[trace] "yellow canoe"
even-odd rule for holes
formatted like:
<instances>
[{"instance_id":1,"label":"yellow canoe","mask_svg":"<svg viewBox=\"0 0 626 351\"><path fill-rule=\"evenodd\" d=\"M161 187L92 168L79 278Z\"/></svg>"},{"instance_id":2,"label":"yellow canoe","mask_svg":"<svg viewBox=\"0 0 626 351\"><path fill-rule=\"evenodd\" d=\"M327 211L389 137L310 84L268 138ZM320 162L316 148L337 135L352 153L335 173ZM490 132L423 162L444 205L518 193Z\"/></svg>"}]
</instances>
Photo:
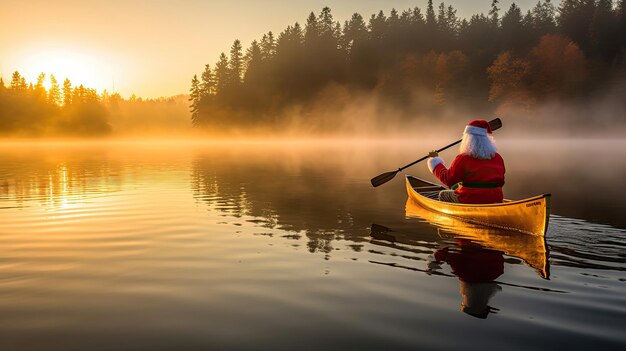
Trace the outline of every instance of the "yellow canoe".
<instances>
[{"instance_id":1,"label":"yellow canoe","mask_svg":"<svg viewBox=\"0 0 626 351\"><path fill-rule=\"evenodd\" d=\"M439 191L447 189L443 186L433 183L412 176L406 175L406 186L409 197L425 209L450 216L466 222L497 228L516 231L544 237L548 226L550 203L550 194L545 194L518 201L506 200L502 203L490 204L463 204L443 202L438 200Z\"/></svg>"},{"instance_id":2,"label":"yellow canoe","mask_svg":"<svg viewBox=\"0 0 626 351\"><path fill-rule=\"evenodd\" d=\"M474 224L436 212L428 210L409 197L406 203L406 216L412 218L418 218L436 227L440 236L444 238L457 239L467 239L485 248L502 252L507 255L521 259L525 264L533 268L541 278L549 278L548 250L544 236L529 235L515 231L511 231Z\"/></svg>"}]
</instances>

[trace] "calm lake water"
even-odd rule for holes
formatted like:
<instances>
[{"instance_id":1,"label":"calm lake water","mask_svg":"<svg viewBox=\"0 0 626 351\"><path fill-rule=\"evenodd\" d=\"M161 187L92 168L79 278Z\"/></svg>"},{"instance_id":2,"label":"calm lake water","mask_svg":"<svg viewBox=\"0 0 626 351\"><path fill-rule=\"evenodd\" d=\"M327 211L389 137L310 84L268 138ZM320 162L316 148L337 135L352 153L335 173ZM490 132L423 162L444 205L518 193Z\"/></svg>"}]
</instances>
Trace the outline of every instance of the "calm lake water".
<instances>
[{"instance_id":1,"label":"calm lake water","mask_svg":"<svg viewBox=\"0 0 626 351\"><path fill-rule=\"evenodd\" d=\"M406 143L202 143L10 144L0 145L0 349L5 350L56 349L60 350L309 349L626 349L626 141L553 140L500 143L507 166L506 197L515 199L552 192L552 215L545 242L527 235L491 231L430 217L408 202L402 175L374 190L368 179L412 161L442 142L425 145ZM408 169L407 173L430 179L425 163ZM450 163L455 151L441 154Z\"/></svg>"}]
</instances>

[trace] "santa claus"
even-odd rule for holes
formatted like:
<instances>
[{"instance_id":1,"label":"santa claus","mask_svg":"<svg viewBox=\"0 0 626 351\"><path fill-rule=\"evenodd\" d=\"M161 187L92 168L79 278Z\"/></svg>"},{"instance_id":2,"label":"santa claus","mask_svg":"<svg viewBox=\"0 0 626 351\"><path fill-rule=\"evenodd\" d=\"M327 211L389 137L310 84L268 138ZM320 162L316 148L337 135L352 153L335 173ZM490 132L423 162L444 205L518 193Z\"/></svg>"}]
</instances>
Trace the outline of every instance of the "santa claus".
<instances>
[{"instance_id":1,"label":"santa claus","mask_svg":"<svg viewBox=\"0 0 626 351\"><path fill-rule=\"evenodd\" d=\"M479 204L498 203L503 201L503 191L505 168L503 159L497 152L489 123L485 120L474 120L467 125L464 131L459 153L448 169L436 151L429 152L428 168L442 183L452 189L441 191L439 197L440 201L473 204Z\"/></svg>"}]
</instances>

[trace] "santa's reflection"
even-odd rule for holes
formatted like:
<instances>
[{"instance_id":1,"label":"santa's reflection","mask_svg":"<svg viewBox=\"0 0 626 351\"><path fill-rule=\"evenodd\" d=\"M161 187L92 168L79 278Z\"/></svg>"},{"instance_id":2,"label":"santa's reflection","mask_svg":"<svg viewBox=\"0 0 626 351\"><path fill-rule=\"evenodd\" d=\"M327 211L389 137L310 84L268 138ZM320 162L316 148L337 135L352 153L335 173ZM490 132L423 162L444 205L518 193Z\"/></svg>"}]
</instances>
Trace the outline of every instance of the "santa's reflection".
<instances>
[{"instance_id":1,"label":"santa's reflection","mask_svg":"<svg viewBox=\"0 0 626 351\"><path fill-rule=\"evenodd\" d=\"M494 281L504 273L504 259L503 252L484 248L477 244L465 239L456 239L456 247L447 247L437 250L434 254L434 261L430 264L430 269L437 269L439 265L444 262L450 266L453 274L457 276L460 282L461 305L460 310L474 317L485 319L489 314L498 310L489 305L490 299L502 288Z\"/></svg>"}]
</instances>

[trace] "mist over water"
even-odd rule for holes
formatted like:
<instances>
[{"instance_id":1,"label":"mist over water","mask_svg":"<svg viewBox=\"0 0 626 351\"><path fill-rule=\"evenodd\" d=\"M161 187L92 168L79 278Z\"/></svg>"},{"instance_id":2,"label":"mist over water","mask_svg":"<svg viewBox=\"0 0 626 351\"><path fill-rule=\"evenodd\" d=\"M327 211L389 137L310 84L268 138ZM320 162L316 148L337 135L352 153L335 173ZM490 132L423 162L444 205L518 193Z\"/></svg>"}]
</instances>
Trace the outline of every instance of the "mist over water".
<instances>
[{"instance_id":1,"label":"mist over water","mask_svg":"<svg viewBox=\"0 0 626 351\"><path fill-rule=\"evenodd\" d=\"M462 348L470 338L475 348L496 348L515 338L519 349L565 346L618 348L626 345L621 326L626 319L624 280L626 224L623 218L626 202L621 183L626 171L623 161L626 151L624 140L497 140L507 166L505 197L516 199L552 192L552 216L545 242L514 233L487 233L487 238L465 238L457 232L416 217L408 202L402 176L374 190L368 179L408 163L449 140L409 141L341 141L157 142L122 141L95 143L2 144L0 172L0 271L0 337L14 349L60 349L113 348L128 344L130 349L213 348L240 349L263 348ZM406 170L409 174L433 180L423 163ZM469 278L464 266L489 275ZM457 151L451 149L441 154L449 165ZM449 338L450 327L458 337Z\"/></svg>"},{"instance_id":2,"label":"mist over water","mask_svg":"<svg viewBox=\"0 0 626 351\"><path fill-rule=\"evenodd\" d=\"M465 1L463 6L422 1L410 8L342 4L335 13L332 2L317 10L308 2L281 4L264 19L257 10L272 8L270 1L221 4L207 1L151 2L149 8L123 3L28 5L3 4L3 10L28 16L4 16L0 74L0 350L423 350L626 349L626 162L626 1L540 1L523 9L512 3ZM403 174L375 189L370 178L394 170L460 138L469 120L499 118L504 124L494 135L506 165L505 198L516 200L549 193L550 221L545 237L479 226L422 207L407 196ZM408 174L434 181L424 162L406 170ZM457 146L440 154L449 166L457 152ZM145 98L159 91L176 96ZM172 16L185 21L163 25ZM256 18L241 28L234 28L247 18ZM142 90L122 96L132 85ZM108 44L126 41L132 48Z\"/></svg>"}]
</instances>

